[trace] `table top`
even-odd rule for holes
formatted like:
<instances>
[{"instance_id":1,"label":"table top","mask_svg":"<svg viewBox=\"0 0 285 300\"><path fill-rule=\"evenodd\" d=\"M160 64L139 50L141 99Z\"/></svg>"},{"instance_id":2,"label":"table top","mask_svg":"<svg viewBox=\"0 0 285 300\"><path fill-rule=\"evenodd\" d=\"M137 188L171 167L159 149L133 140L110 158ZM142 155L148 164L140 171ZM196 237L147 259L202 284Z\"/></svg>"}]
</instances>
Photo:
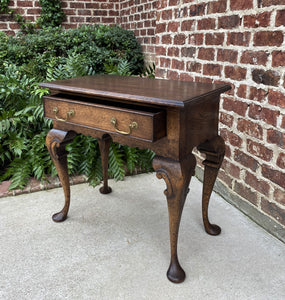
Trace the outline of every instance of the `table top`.
<instances>
[{"instance_id":1,"label":"table top","mask_svg":"<svg viewBox=\"0 0 285 300\"><path fill-rule=\"evenodd\" d=\"M113 75L96 75L92 76L86 76L77 78L67 79L43 83L40 84L41 87L45 87L57 92L68 93L90 96L101 99L104 98L120 101L120 100L136 102L143 104L148 104L172 107L182 108L187 104L191 103L210 95L218 95L226 91L232 89L230 85L221 84L201 83L160 79L154 79L135 77L128 77Z\"/></svg>"}]
</instances>

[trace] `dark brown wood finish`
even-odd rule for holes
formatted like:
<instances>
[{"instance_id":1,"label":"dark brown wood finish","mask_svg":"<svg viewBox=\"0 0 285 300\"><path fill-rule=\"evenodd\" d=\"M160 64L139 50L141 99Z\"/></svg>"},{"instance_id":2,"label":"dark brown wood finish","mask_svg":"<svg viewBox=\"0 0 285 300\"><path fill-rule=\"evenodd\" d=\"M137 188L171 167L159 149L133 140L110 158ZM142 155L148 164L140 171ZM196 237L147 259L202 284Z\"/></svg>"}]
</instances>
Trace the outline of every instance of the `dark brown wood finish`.
<instances>
[{"instance_id":1,"label":"dark brown wood finish","mask_svg":"<svg viewBox=\"0 0 285 300\"><path fill-rule=\"evenodd\" d=\"M210 197L217 174L223 159L225 148L223 139L218 135L219 102L220 94L230 89L230 85L221 85L152 79L144 79L136 77L124 77L105 75L99 75L63 80L41 84L42 87L47 87L52 91L52 95L44 98L45 116L53 120L53 128L49 133L46 140L47 146L57 169L65 193L65 203L63 209L52 217L55 222L64 221L67 216L70 200L70 192L65 147L76 135L80 133L98 138L103 166L103 186L99 191L105 194L110 193L111 189L108 185L108 154L111 140L131 146L152 149L157 154L152 163L158 177L165 180L167 188L164 192L168 202L171 257L170 265L167 274L168 279L176 283L182 282L185 278L185 273L178 260L177 248L179 225L191 177L195 171L196 160L192 153L194 147L206 155L202 202L202 212L204 225L206 232L212 235L218 235L221 230L219 226L210 223L208 217L208 209Z\"/></svg>"}]
</instances>

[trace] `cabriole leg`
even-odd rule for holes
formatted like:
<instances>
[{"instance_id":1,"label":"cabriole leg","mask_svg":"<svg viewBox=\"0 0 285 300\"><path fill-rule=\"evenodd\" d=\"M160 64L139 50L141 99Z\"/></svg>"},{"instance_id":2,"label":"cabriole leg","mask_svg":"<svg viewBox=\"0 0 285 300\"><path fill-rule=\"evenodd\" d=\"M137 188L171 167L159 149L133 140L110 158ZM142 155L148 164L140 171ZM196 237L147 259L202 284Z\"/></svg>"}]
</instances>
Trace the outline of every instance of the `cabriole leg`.
<instances>
[{"instance_id":1,"label":"cabriole leg","mask_svg":"<svg viewBox=\"0 0 285 300\"><path fill-rule=\"evenodd\" d=\"M153 166L159 179L163 178L165 180L167 188L164 192L167 198L169 217L170 244L171 254L171 259L169 268L167 272L167 276L169 280L175 283L183 282L185 278L185 273L180 264L178 259L177 250L178 235L180 222L183 209L191 177L194 173L196 162L195 158L192 154L181 162L172 160L162 157L156 156L153 161Z\"/></svg>"},{"instance_id":2,"label":"cabriole leg","mask_svg":"<svg viewBox=\"0 0 285 300\"><path fill-rule=\"evenodd\" d=\"M111 193L112 189L108 185L108 165L109 149L111 141L111 137L108 135L104 136L103 135L102 139L98 139L99 146L101 155L102 166L103 178L103 185L99 190L102 194L106 194Z\"/></svg>"},{"instance_id":3,"label":"cabriole leg","mask_svg":"<svg viewBox=\"0 0 285 300\"><path fill-rule=\"evenodd\" d=\"M205 165L204 174L203 192L202 201L202 211L204 227L206 232L211 235L216 235L220 234L221 228L217 225L209 223L208 212L209 202L210 198L217 176L219 170L223 160L225 151L225 147L224 140L219 136L218 136L212 140L202 144L197 148L200 152L205 154L207 158L203 161L204 167Z\"/></svg>"},{"instance_id":4,"label":"cabriole leg","mask_svg":"<svg viewBox=\"0 0 285 300\"><path fill-rule=\"evenodd\" d=\"M68 212L70 203L70 187L68 171L67 162L67 151L65 150L65 146L72 141L76 134L74 131L66 132L64 131L53 129L49 131L49 132L46 138L46 145L57 170L59 178L63 188L65 199L65 203L63 209L57 213L52 216L53 221L60 222L64 221L67 217Z\"/></svg>"}]
</instances>

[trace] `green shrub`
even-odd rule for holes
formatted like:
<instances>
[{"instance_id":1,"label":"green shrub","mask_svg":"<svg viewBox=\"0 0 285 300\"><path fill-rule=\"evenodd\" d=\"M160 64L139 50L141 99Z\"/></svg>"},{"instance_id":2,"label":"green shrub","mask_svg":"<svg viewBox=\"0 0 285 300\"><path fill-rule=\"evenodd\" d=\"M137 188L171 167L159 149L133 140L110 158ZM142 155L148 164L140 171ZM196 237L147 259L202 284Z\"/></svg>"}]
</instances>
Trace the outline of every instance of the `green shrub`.
<instances>
[{"instance_id":1,"label":"green shrub","mask_svg":"<svg viewBox=\"0 0 285 300\"><path fill-rule=\"evenodd\" d=\"M62 30L58 28L46 28L27 35L21 34L15 38L0 33L0 167L1 165L0 180L11 179L12 183L9 189L24 188L31 176L43 180L49 175L55 176L56 172L45 146L45 137L51 126L51 121L44 118L43 113L42 96L48 94L48 90L38 87L40 82L89 75L99 73L107 73L123 75L139 74L143 73L143 56L133 33L120 28L97 25L93 26L83 26L77 29ZM102 176L102 169L98 144L96 139L79 135L72 144L67 146L70 153L68 157L69 170L70 174L86 174L92 186L98 184ZM137 167L147 170L151 170L151 161L154 154L148 150L141 150L113 143L110 148L109 166L109 175L118 179L123 179L127 168L131 173Z\"/></svg>"}]
</instances>

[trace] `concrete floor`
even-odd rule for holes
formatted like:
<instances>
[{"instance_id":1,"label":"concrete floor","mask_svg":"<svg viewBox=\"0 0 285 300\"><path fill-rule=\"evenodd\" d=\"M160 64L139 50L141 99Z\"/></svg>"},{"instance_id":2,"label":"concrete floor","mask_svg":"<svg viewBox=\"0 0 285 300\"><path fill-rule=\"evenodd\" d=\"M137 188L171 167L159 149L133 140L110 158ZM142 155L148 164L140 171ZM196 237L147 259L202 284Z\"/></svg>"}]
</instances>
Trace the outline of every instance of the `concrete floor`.
<instances>
[{"instance_id":1,"label":"concrete floor","mask_svg":"<svg viewBox=\"0 0 285 300\"><path fill-rule=\"evenodd\" d=\"M109 181L114 191L108 195L99 194L98 188L94 189L86 184L72 186L72 199L69 217L64 223L53 223L50 216L62 207L63 199L62 189L56 189L13 197L0 198L0 299L22 300L27 299L142 299L259 299L285 299L285 245L270 235L214 193L211 201L210 214L211 220L222 227L222 235L215 237L207 235L203 230L201 216L201 184L195 177L192 180L181 223L179 245L179 258L187 276L184 283L176 285L167 280L166 275L169 259L168 215L166 202L163 192L165 185L163 180L158 180L153 173L128 177L122 182Z\"/></svg>"}]
</instances>

